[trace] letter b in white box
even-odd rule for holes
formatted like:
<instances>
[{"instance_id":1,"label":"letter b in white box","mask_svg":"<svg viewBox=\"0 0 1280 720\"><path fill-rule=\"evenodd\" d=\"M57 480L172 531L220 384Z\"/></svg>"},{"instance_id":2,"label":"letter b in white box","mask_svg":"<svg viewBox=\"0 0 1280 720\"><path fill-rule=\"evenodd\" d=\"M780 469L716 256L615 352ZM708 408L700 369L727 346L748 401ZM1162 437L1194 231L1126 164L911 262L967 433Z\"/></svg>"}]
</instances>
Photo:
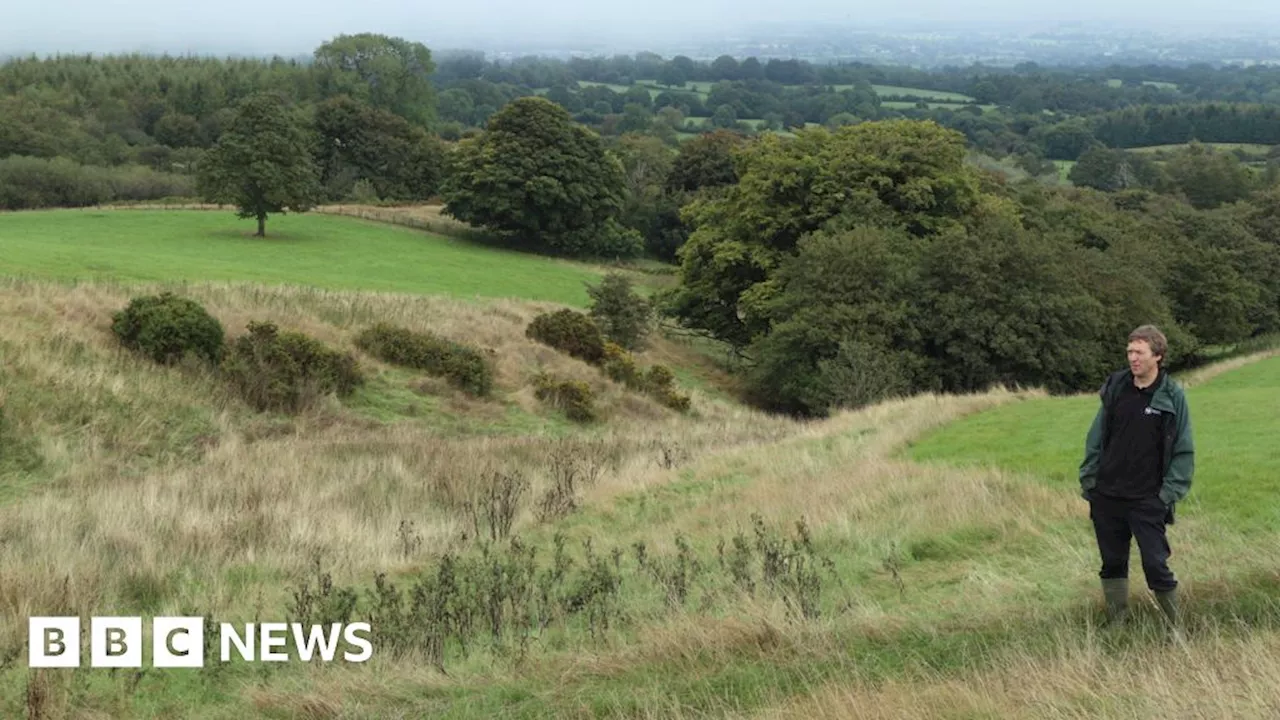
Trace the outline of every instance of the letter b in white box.
<instances>
[{"instance_id":1,"label":"letter b in white box","mask_svg":"<svg viewBox=\"0 0 1280 720\"><path fill-rule=\"evenodd\" d=\"M142 648L143 640L141 617L93 617L91 621L91 667L137 668L142 666Z\"/></svg>"},{"instance_id":2,"label":"letter b in white box","mask_svg":"<svg viewBox=\"0 0 1280 720\"><path fill-rule=\"evenodd\" d=\"M29 668L74 668L80 666L80 617L29 617Z\"/></svg>"},{"instance_id":3,"label":"letter b in white box","mask_svg":"<svg viewBox=\"0 0 1280 720\"><path fill-rule=\"evenodd\" d=\"M156 617L153 622L153 665L158 668L198 668L204 666L204 619L200 617Z\"/></svg>"}]
</instances>

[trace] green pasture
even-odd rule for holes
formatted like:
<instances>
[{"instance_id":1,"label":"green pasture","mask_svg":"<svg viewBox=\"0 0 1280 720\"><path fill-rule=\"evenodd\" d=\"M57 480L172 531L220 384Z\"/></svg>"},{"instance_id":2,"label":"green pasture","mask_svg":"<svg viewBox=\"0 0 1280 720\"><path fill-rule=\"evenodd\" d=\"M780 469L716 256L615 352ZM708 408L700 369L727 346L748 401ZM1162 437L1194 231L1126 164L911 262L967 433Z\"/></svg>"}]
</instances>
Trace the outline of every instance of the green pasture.
<instances>
[{"instance_id":1,"label":"green pasture","mask_svg":"<svg viewBox=\"0 0 1280 720\"><path fill-rule=\"evenodd\" d=\"M1192 514L1206 513L1231 527L1275 531L1280 525L1280 457L1275 440L1280 434L1280 357L1272 357L1229 372L1186 390L1197 450L1195 479L1183 510ZM1100 402L1096 395L1090 394L1063 398L1038 399L1010 405L960 420L914 443L907 454L915 461L994 465L1067 490L1076 488L1085 435Z\"/></svg>"},{"instance_id":2,"label":"green pasture","mask_svg":"<svg viewBox=\"0 0 1280 720\"><path fill-rule=\"evenodd\" d=\"M87 210L0 213L0 275L62 280L111 280L124 282L221 281L303 285L327 289L450 295L467 298L513 297L586 306L585 284L598 282L602 271L587 265L494 248L403 227L352 218L313 214L274 216L267 222L267 238L254 237L256 222L237 219L232 211L150 210Z\"/></svg>"}]
</instances>

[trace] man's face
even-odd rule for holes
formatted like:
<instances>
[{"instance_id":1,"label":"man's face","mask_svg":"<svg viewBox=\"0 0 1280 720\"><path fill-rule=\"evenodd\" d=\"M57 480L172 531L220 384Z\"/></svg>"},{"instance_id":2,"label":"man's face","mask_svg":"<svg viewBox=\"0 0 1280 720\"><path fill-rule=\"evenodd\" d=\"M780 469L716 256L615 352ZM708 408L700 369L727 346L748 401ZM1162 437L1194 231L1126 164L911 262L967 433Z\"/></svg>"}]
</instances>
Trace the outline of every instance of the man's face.
<instances>
[{"instance_id":1,"label":"man's face","mask_svg":"<svg viewBox=\"0 0 1280 720\"><path fill-rule=\"evenodd\" d=\"M1135 376L1145 377L1153 375L1157 372L1158 364L1162 357L1152 354L1149 344L1143 340L1136 340L1129 343L1127 350L1128 360L1131 370Z\"/></svg>"}]
</instances>

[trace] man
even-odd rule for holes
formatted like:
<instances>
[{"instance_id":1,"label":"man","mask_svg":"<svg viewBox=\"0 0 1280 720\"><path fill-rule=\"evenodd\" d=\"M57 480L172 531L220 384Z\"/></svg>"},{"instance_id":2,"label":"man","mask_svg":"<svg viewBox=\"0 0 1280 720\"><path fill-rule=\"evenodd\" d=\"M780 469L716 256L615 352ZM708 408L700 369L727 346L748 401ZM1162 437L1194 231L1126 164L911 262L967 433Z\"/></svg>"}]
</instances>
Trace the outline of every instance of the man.
<instances>
[{"instance_id":1,"label":"man","mask_svg":"<svg viewBox=\"0 0 1280 720\"><path fill-rule=\"evenodd\" d=\"M1102 563L1100 575L1109 626L1122 622L1127 615L1130 538L1136 539L1146 582L1169 621L1176 629L1178 617L1177 580L1167 563L1170 553L1165 527L1174 522L1174 506L1188 494L1194 469L1194 448L1189 412L1184 393L1161 366L1168 345L1165 337L1156 327L1145 325L1134 330L1128 337L1128 368L1111 374L1100 389L1101 405L1087 434L1085 456L1079 475L1083 497L1088 501Z\"/></svg>"}]
</instances>

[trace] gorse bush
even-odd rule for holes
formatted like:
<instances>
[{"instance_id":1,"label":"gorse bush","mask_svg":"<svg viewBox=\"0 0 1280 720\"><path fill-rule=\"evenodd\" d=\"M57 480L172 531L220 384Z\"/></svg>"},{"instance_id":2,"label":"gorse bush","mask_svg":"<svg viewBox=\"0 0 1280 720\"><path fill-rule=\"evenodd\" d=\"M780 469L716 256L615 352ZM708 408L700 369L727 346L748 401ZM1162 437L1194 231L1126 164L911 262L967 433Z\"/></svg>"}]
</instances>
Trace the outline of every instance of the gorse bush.
<instances>
[{"instance_id":1,"label":"gorse bush","mask_svg":"<svg viewBox=\"0 0 1280 720\"><path fill-rule=\"evenodd\" d=\"M686 412L691 406L690 396L680 394L674 387L675 376L668 367L659 364L654 365L643 371L639 369L633 356L617 344L610 342L605 346L605 357L602 368L606 375L616 382L620 382L630 389L649 395L662 404L680 412Z\"/></svg>"},{"instance_id":2,"label":"gorse bush","mask_svg":"<svg viewBox=\"0 0 1280 720\"><path fill-rule=\"evenodd\" d=\"M476 396L489 396L493 386L493 372L480 349L445 339L429 333L416 332L380 322L360 333L355 340L357 347L386 362L422 370L436 376L443 376L452 384Z\"/></svg>"},{"instance_id":3,"label":"gorse bush","mask_svg":"<svg viewBox=\"0 0 1280 720\"><path fill-rule=\"evenodd\" d=\"M690 397L677 391L674 384L674 375L670 369L663 365L655 365L650 367L643 377L642 390L662 404L679 412L685 412L689 410L691 405Z\"/></svg>"},{"instance_id":4,"label":"gorse bush","mask_svg":"<svg viewBox=\"0 0 1280 720\"><path fill-rule=\"evenodd\" d=\"M112 331L126 348L141 352L161 364L173 364L189 353L214 364L219 363L223 355L225 338L223 326L199 304L192 300L165 291L161 294L134 298L127 307L113 315Z\"/></svg>"},{"instance_id":5,"label":"gorse bush","mask_svg":"<svg viewBox=\"0 0 1280 720\"><path fill-rule=\"evenodd\" d=\"M580 312L568 309L542 314L535 318L526 329L526 336L591 364L598 364L603 360L605 341L600 329L590 317Z\"/></svg>"},{"instance_id":6,"label":"gorse bush","mask_svg":"<svg viewBox=\"0 0 1280 720\"><path fill-rule=\"evenodd\" d=\"M597 418L594 402L595 398L592 390L585 382L559 379L549 374L541 374L534 380L535 395L539 400L563 411L568 418L576 422L591 422Z\"/></svg>"},{"instance_id":7,"label":"gorse bush","mask_svg":"<svg viewBox=\"0 0 1280 720\"><path fill-rule=\"evenodd\" d=\"M332 393L341 397L349 395L365 381L351 353L342 353L329 348L319 341L297 332L280 332L275 324L267 322L249 322L247 334L239 337L232 343L222 368L231 384L247 402L260 411L275 410L287 412L298 412L308 407L320 398Z\"/></svg>"},{"instance_id":8,"label":"gorse bush","mask_svg":"<svg viewBox=\"0 0 1280 720\"><path fill-rule=\"evenodd\" d=\"M598 367L607 377L635 391L647 394L666 406L681 412L690 409L690 398L677 392L674 386L674 376L669 368L658 364L642 372L632 355L621 343L605 339L598 326L592 318L579 312L567 309L540 315L526 328L527 336ZM556 394L550 390L539 390L539 398ZM619 285L614 285L610 293L617 293Z\"/></svg>"},{"instance_id":9,"label":"gorse bush","mask_svg":"<svg viewBox=\"0 0 1280 720\"><path fill-rule=\"evenodd\" d=\"M628 387L638 387L642 381L642 377L633 357L621 346L612 342L606 343L602 368L607 376L616 382L622 383Z\"/></svg>"}]
</instances>

